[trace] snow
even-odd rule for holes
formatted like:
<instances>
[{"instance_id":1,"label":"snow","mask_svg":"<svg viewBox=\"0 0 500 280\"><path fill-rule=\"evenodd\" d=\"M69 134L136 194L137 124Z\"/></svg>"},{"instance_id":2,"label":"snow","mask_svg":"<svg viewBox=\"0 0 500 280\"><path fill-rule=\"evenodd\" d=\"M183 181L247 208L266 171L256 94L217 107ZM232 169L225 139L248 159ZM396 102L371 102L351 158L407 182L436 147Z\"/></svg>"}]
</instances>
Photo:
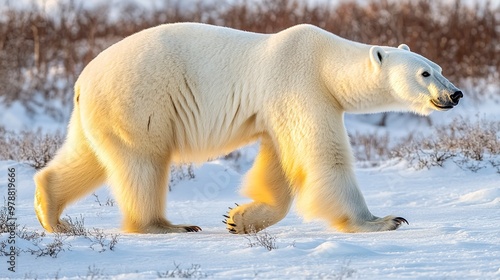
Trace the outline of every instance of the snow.
<instances>
[{"instance_id":1,"label":"snow","mask_svg":"<svg viewBox=\"0 0 500 280\"><path fill-rule=\"evenodd\" d=\"M463 204L485 204L500 205L500 189L498 186L497 188L493 187L495 188L483 189L465 194L460 197L459 202Z\"/></svg>"}]
</instances>

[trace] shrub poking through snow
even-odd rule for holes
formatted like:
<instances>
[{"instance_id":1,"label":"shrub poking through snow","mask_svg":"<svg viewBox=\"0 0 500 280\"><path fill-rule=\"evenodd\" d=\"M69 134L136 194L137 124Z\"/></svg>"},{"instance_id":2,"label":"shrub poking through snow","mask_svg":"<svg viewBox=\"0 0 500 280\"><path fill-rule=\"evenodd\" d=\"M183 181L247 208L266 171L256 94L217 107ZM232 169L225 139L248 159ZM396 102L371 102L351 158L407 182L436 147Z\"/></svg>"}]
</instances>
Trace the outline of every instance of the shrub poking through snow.
<instances>
[{"instance_id":1,"label":"shrub poking through snow","mask_svg":"<svg viewBox=\"0 0 500 280\"><path fill-rule=\"evenodd\" d=\"M89 248L100 253L109 250L114 251L119 240L120 234L110 234L101 229L95 228L86 230L83 216L78 217L74 218L67 216L63 219L67 224L67 231L62 233L46 234L45 231L31 230L24 226L16 225L15 235L21 245L16 246L15 254L18 256L24 253L29 253L37 257L42 257L49 256L56 259L61 252L69 251L72 246L70 242L80 237L82 237L90 242ZM3 205L0 209L0 234L8 233L11 230L5 227L7 217L7 208ZM7 240L0 241L0 256L8 256L11 245Z\"/></svg>"},{"instance_id":2,"label":"shrub poking through snow","mask_svg":"<svg viewBox=\"0 0 500 280\"><path fill-rule=\"evenodd\" d=\"M32 131L23 131L19 133L15 133L7 130L0 126L0 160L12 160L28 164L37 169L44 167L53 157L62 144L65 136L60 132L52 133L45 133L40 130Z\"/></svg>"},{"instance_id":3,"label":"shrub poking through snow","mask_svg":"<svg viewBox=\"0 0 500 280\"><path fill-rule=\"evenodd\" d=\"M275 250L273 249L278 249L278 247L276 243L276 237L265 230L259 232L251 231L247 236L243 236L247 239L249 248L250 247L262 247L270 251Z\"/></svg>"},{"instance_id":4,"label":"shrub poking through snow","mask_svg":"<svg viewBox=\"0 0 500 280\"><path fill-rule=\"evenodd\" d=\"M174 261L174 264L175 268L171 270L167 270L166 272L158 272L157 274L158 278L192 278L196 279L205 278L208 276L200 270L201 266L197 264L192 264L190 268L185 268L185 269L180 267L180 264L176 264Z\"/></svg>"},{"instance_id":5,"label":"shrub poking through snow","mask_svg":"<svg viewBox=\"0 0 500 280\"><path fill-rule=\"evenodd\" d=\"M462 118L457 118L452 121L450 125L441 125L434 128L434 132L432 137L413 137L412 141L399 143L392 151L390 157L396 158L408 161L409 165L417 169L428 168L435 166L443 167L446 162L452 161L460 167L464 169L476 172L481 169L490 166L495 167L500 173L500 133L500 121L479 120L472 122Z\"/></svg>"}]
</instances>

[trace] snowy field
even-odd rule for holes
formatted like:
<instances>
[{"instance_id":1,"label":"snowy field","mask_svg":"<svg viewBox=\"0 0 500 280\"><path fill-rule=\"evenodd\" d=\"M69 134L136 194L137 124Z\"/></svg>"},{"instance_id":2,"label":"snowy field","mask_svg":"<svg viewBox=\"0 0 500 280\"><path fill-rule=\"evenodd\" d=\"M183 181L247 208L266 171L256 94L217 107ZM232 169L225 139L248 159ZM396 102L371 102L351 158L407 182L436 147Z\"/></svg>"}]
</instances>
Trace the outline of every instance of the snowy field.
<instances>
[{"instance_id":1,"label":"snowy field","mask_svg":"<svg viewBox=\"0 0 500 280\"><path fill-rule=\"evenodd\" d=\"M229 234L221 221L229 206L247 201L238 194L238 187L243 173L250 167L259 147L255 144L243 149L237 161L218 160L194 168L194 179L185 179L175 183L169 195L168 216L173 222L199 225L204 231L196 233L157 235L125 234L120 232L120 212L107 187L100 188L96 193L70 206L62 215L77 221L84 220L84 227L89 230L97 229L96 234L89 236L59 236L50 234L28 241L16 236L17 250L21 250L15 261L15 273L9 271L8 257L2 257L0 268L0 279L153 279L172 276L194 278L241 279L494 279L500 279L500 176L494 167L481 169L476 173L462 169L450 161L443 167L419 170L407 167L405 162L386 162L375 168L356 168L356 174L370 210L380 216L392 214L404 217L411 223L391 232L347 234L330 229L321 221L305 222L293 209L283 221L256 235L245 236ZM8 200L7 189L10 168L14 168L17 193L15 215L20 228L26 233L43 233L33 210L34 185L32 178L35 170L29 166L11 161L0 161L0 196ZM483 103L464 100L463 104L449 112L433 112L432 119L434 123L449 122L456 115L474 116L479 114L486 119L500 120L499 105L495 102ZM34 126L63 129L66 123L48 122L48 118L30 118L25 116L21 106L1 109L3 124L17 116L19 128ZM392 120L386 129L394 136L417 130L424 132L428 129L425 121L399 116ZM347 116L347 125L350 132L378 129L368 124L367 117ZM275 249L269 250L262 246L252 245L267 235L267 240L274 241ZM58 242L54 253L50 256L48 249ZM1 241L8 240L8 234L3 233ZM111 250L113 238L118 241Z\"/></svg>"}]
</instances>

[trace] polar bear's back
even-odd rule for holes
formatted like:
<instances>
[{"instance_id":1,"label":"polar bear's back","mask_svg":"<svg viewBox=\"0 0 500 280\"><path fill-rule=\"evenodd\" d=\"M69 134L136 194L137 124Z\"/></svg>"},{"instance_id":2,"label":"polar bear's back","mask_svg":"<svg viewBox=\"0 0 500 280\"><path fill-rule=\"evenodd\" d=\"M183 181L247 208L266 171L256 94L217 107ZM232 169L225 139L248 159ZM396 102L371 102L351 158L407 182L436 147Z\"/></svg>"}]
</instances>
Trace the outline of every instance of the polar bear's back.
<instances>
[{"instance_id":1,"label":"polar bear's back","mask_svg":"<svg viewBox=\"0 0 500 280\"><path fill-rule=\"evenodd\" d=\"M263 43L269 35L240 31L228 28L194 23L176 23L174 24L166 24L143 30L128 37L111 46L99 54L84 70L82 74L86 76L86 72L101 71L113 68L113 73L138 70L135 67L153 66L157 68L166 67L195 67L194 71L219 65L226 65L236 59L238 64L244 64L243 60L249 57L245 55L259 48L259 43ZM194 69L171 69L189 72ZM254 51L250 56L255 56L261 51ZM92 77L85 77L86 81ZM210 63L216 60L218 63ZM138 69L143 71L148 69Z\"/></svg>"},{"instance_id":2,"label":"polar bear's back","mask_svg":"<svg viewBox=\"0 0 500 280\"><path fill-rule=\"evenodd\" d=\"M249 94L260 91L254 87L265 87L264 83L255 83L265 74L260 64L264 53L260 50L270 35L257 34L220 27L188 23L157 26L132 35L106 49L87 65L75 85L75 100L80 110L82 126L91 142L101 142L110 137L114 137L127 144L132 144L143 150L155 143L154 149L170 145L165 141L175 141L186 160L201 161L221 153L220 149L225 146L229 150L241 144L238 139L243 138L249 139L258 134L256 110L261 107L261 100L265 97L257 95L249 99ZM199 158L190 158L188 154L195 155L199 152ZM166 137L169 132L172 136Z\"/></svg>"}]
</instances>

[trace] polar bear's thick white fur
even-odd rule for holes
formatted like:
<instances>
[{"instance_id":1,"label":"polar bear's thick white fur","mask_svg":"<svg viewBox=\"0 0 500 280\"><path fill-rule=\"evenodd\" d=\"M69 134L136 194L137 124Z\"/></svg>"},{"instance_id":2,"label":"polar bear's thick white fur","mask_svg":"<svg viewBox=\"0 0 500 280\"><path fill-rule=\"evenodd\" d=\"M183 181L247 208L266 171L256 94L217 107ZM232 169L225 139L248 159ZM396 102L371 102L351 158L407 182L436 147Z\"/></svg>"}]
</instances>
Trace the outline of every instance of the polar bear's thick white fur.
<instances>
[{"instance_id":1,"label":"polar bear's thick white fur","mask_svg":"<svg viewBox=\"0 0 500 280\"><path fill-rule=\"evenodd\" d=\"M150 28L126 38L102 52L84 69L75 85L74 107L65 143L49 165L36 174L35 210L42 225L47 231L64 231L68 225L59 219L62 211L68 204L89 193L106 181L110 184L124 216L124 230L128 232L159 233L198 231L198 226L172 224L165 217L165 213L169 167L172 162L203 161L231 151L245 144L260 139L260 151L252 168L245 177L242 191L254 201L232 209L227 215L227 228L234 234L260 230L281 220L288 212L292 199L296 197L299 211L307 218L321 218L340 231L349 232L395 230L405 219L393 216L379 218L371 214L358 187L352 165L353 159L343 121L344 112L412 111L424 115L434 110L445 110L457 105L462 93L442 76L439 66L402 45L398 48L365 45L344 39L311 25L298 25L275 34L265 35L194 23L177 23Z\"/></svg>"}]
</instances>

